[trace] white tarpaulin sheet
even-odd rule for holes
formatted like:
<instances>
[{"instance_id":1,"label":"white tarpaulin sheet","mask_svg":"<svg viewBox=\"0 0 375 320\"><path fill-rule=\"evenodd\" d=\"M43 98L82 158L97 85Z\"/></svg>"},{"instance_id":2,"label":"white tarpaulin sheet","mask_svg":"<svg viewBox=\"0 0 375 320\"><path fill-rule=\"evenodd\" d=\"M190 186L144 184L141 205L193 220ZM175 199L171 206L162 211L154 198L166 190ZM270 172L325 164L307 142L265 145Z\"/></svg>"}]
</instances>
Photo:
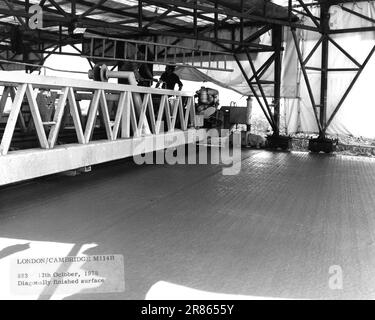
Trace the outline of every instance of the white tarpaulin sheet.
<instances>
[{"instance_id":1,"label":"white tarpaulin sheet","mask_svg":"<svg viewBox=\"0 0 375 320\"><path fill-rule=\"evenodd\" d=\"M373 56L363 71L327 130L329 134L340 134L375 138L375 128L373 119L375 119L374 85L375 65L375 56ZM296 85L296 99L289 99L285 102L288 132L317 132L318 130L306 86L300 71L298 70L296 79L302 79L300 86ZM368 32L333 35L333 39L360 63L364 61L375 44L375 32ZM330 71L328 80L327 120L329 118L356 74L356 71ZM333 6L330 11L331 15L330 24L330 29L355 28L373 26L374 24L342 10L340 6ZM354 68L357 66L332 44L329 44L329 68ZM300 46L305 59L318 39L317 33L299 30L300 40ZM373 2L361 2L354 4L345 4L345 7L375 19L375 8ZM317 104L319 103L320 77L320 72L307 70L310 82L314 92L314 97ZM284 63L284 70L290 68L297 58L293 43L288 40ZM319 67L321 57L320 46L307 64L311 67ZM284 80L283 85L295 80L288 75ZM314 13L319 17L319 11L315 8Z\"/></svg>"},{"instance_id":2,"label":"white tarpaulin sheet","mask_svg":"<svg viewBox=\"0 0 375 320\"><path fill-rule=\"evenodd\" d=\"M285 113L287 121L287 128L289 133L300 132L317 133L318 129L306 86L301 71L291 32L287 28L284 32L284 45L281 95L285 100ZM326 132L332 134L342 134L375 138L375 127L373 123L375 118L374 80L375 76L375 54L365 68ZM185 68L178 71L182 79L196 81L211 81L226 88L230 88L244 95L252 95L249 87L235 61L228 63L228 67L235 70L231 73L208 70L199 71L189 68ZM359 63L363 63L375 43L375 32L352 33L332 35L333 39L356 59ZM327 120L337 105L356 73L355 71L331 71L328 78L328 101ZM342 10L340 6L332 6L330 10L330 29L336 29L366 27L375 25L370 21L365 20ZM330 42L329 47L329 68L354 68L357 66ZM319 33L303 30L298 30L301 51L305 59L319 38ZM346 7L368 17L375 18L375 2L358 2L345 4ZM307 70L310 82L314 92L315 103L319 105L320 95L320 71ZM306 65L313 67L320 67L321 57L321 45ZM257 69L271 54L263 53L257 56L254 63ZM261 79L267 80L273 80L273 64ZM253 76L248 62L244 60L242 64L248 76ZM273 85L263 86L267 96L273 96ZM270 44L270 33L264 35L259 43ZM319 16L319 8L312 8L314 15Z\"/></svg>"}]
</instances>

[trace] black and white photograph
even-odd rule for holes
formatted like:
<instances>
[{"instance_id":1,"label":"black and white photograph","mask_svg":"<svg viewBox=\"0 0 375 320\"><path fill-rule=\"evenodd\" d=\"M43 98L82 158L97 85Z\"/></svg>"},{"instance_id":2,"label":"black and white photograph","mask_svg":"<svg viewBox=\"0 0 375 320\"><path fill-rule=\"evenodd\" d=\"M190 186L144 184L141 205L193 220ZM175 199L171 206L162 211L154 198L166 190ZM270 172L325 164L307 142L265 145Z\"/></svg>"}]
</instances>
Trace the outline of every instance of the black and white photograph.
<instances>
[{"instance_id":1,"label":"black and white photograph","mask_svg":"<svg viewBox=\"0 0 375 320\"><path fill-rule=\"evenodd\" d=\"M248 314L243 301L375 300L375 1L321 0L0 0L0 300L89 300L134 302L122 312L130 319L238 319Z\"/></svg>"}]
</instances>

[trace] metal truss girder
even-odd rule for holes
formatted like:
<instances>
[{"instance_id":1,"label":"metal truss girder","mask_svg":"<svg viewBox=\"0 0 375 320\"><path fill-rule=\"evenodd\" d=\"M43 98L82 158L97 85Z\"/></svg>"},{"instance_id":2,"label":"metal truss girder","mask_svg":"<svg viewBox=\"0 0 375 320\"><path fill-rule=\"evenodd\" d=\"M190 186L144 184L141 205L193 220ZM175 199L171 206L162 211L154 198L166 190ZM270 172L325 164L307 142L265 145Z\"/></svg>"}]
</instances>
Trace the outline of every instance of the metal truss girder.
<instances>
[{"instance_id":1,"label":"metal truss girder","mask_svg":"<svg viewBox=\"0 0 375 320\"><path fill-rule=\"evenodd\" d=\"M275 59L275 54L272 54L256 71L256 74L260 80L263 75L268 69L274 61ZM254 80L255 78L255 74L250 77L250 81Z\"/></svg>"},{"instance_id":2,"label":"metal truss girder","mask_svg":"<svg viewBox=\"0 0 375 320\"><path fill-rule=\"evenodd\" d=\"M256 71L254 64L250 55L248 51L246 50L245 50L248 60L249 63L256 82L259 90L263 99L264 103L269 114L272 116L272 112L271 110L265 94L261 83ZM272 121L272 122L275 127L276 125L273 118Z\"/></svg>"},{"instance_id":3,"label":"metal truss girder","mask_svg":"<svg viewBox=\"0 0 375 320\"><path fill-rule=\"evenodd\" d=\"M375 49L373 48L366 58L362 65L352 55L338 44L330 35L344 33L374 31L375 27L350 28L334 30L329 29L328 21L329 17L328 15L329 7L334 4L340 4L350 2L350 1L323 2L320 3L320 9L321 15L319 20L321 36L317 42L304 60L302 60L302 54L299 49L297 37L294 28L292 28L292 33L303 75L314 112L315 117L319 128L320 136L324 137L327 129L338 112L364 68L373 54ZM338 72L356 71L356 74L350 83L328 120L327 119L327 95L329 94L327 88L327 81L328 73L333 71ZM328 55L329 49L327 44L331 43L357 67L351 68L330 68L328 64ZM321 72L320 101L319 105L316 104L306 70L313 70ZM322 58L320 67L313 67L305 66L320 45L322 45ZM343 10L371 22L375 22L375 20L342 6ZM308 4L304 5L302 0L298 0L304 9L309 11ZM317 106L320 110L320 115L317 114ZM291 8L291 1L289 1L289 7Z\"/></svg>"},{"instance_id":4,"label":"metal truss girder","mask_svg":"<svg viewBox=\"0 0 375 320\"><path fill-rule=\"evenodd\" d=\"M13 6L8 0L4 0L4 2L7 6L9 8L10 14L11 15L15 17L20 23L23 27L26 27L26 23L25 22L22 18L18 16Z\"/></svg>"},{"instance_id":5,"label":"metal truss girder","mask_svg":"<svg viewBox=\"0 0 375 320\"><path fill-rule=\"evenodd\" d=\"M98 0L98 2L90 7L83 13L80 16L81 18L87 16L91 13L98 9L101 5L106 4L104 3L108 1L109 0Z\"/></svg>"},{"instance_id":6,"label":"metal truss girder","mask_svg":"<svg viewBox=\"0 0 375 320\"><path fill-rule=\"evenodd\" d=\"M365 20L369 21L373 23L375 23L375 20L369 17L359 13L353 10L347 8L343 6L340 6L342 10L357 16Z\"/></svg>"},{"instance_id":7,"label":"metal truss girder","mask_svg":"<svg viewBox=\"0 0 375 320\"><path fill-rule=\"evenodd\" d=\"M167 147L196 142L200 135L204 133L195 129L195 109L193 93L162 90L125 85L80 80L35 76L18 76L3 71L0 75L0 85L5 87L5 92L2 96L0 103L1 115L9 94L9 89L18 88L13 95L11 90L12 104L0 145L0 185L15 182L95 164L119 159L139 154L163 149ZM20 119L22 104L28 102L40 147L18 151L9 151L16 126ZM61 92L58 99L52 121L41 118L40 106L36 96L38 88L57 90ZM78 144L57 145L57 140L63 121L64 112L68 109L72 118L77 136ZM77 100L81 94L76 91L85 92L91 101L87 121L83 121ZM104 127L106 132L106 139L92 141L92 133L98 119L98 110L100 122ZM159 109L158 114L154 113L154 103L151 95L160 95ZM111 118L109 112L109 107L107 100L117 104L115 115ZM162 125L164 117L167 123L167 133ZM146 123L150 124L150 133L145 132ZM139 98L142 102L139 106L135 94L139 94ZM171 96L175 96L173 101L168 100ZM146 149L138 148L141 143ZM50 126L50 131L44 129Z\"/></svg>"},{"instance_id":8,"label":"metal truss girder","mask_svg":"<svg viewBox=\"0 0 375 320\"><path fill-rule=\"evenodd\" d=\"M139 28L113 24L103 21L99 21L94 19L86 18L80 18L79 15L76 19L78 23L82 26L91 27L101 27L111 29L116 29L124 31L130 31L134 32L134 35L163 35L181 38L193 39L205 41L211 41L214 39L200 34L197 36L191 34L178 32L157 30L149 30L145 33L143 30L139 30ZM258 43L248 43L250 42L243 43L239 41L235 41L226 39L215 39L215 40L224 44L247 45L256 48L271 49L271 46L256 44ZM64 17L56 16L49 16L45 14L44 17L47 20L56 21L56 23L64 24L68 23ZM22 12L17 12L17 15L21 17L28 17L29 14ZM0 13L10 13L9 11L0 9Z\"/></svg>"},{"instance_id":9,"label":"metal truss girder","mask_svg":"<svg viewBox=\"0 0 375 320\"><path fill-rule=\"evenodd\" d=\"M317 113L315 100L314 96L306 70L305 66L303 63L303 57L299 47L298 39L297 38L296 31L293 29L291 30L297 54L300 64L303 75L307 88L312 107L317 124L320 132L321 132L323 128L322 127Z\"/></svg>"},{"instance_id":10,"label":"metal truss girder","mask_svg":"<svg viewBox=\"0 0 375 320\"><path fill-rule=\"evenodd\" d=\"M268 113L268 111L264 106L252 84L241 63L236 54L234 56L236 62L240 69L245 79L246 80L253 95L257 101L263 112L267 120L271 126L273 130L275 130L275 126L272 114Z\"/></svg>"},{"instance_id":11,"label":"metal truss girder","mask_svg":"<svg viewBox=\"0 0 375 320\"><path fill-rule=\"evenodd\" d=\"M297 0L300 4L303 9L304 9L306 14L312 21L316 26L316 27L320 29L321 27L320 23L318 21L314 15L313 15L309 9L305 4L303 0Z\"/></svg>"},{"instance_id":12,"label":"metal truss girder","mask_svg":"<svg viewBox=\"0 0 375 320\"><path fill-rule=\"evenodd\" d=\"M305 25L280 19L270 18L252 14L244 13L232 9L226 8L219 8L211 7L200 5L194 5L193 3L176 0L174 4L180 7L183 7L193 9L195 8L207 13L216 13L238 18L241 19L266 23L271 24L275 24L280 25L297 27L305 29L314 31L319 30L315 27L307 26ZM144 2L151 3L157 5L168 5L171 3L167 0L144 0ZM214 3L214 1L208 1Z\"/></svg>"}]
</instances>

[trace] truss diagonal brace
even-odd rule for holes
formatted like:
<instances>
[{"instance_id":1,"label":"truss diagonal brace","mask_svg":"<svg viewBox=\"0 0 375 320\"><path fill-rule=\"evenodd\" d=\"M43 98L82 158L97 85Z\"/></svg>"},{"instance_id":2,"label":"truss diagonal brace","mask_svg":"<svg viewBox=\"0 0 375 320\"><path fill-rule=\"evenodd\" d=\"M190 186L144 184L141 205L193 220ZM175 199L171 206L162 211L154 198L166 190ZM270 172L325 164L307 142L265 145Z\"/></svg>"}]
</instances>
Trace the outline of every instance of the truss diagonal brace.
<instances>
[{"instance_id":1,"label":"truss diagonal brace","mask_svg":"<svg viewBox=\"0 0 375 320\"><path fill-rule=\"evenodd\" d=\"M8 0L4 0L4 1L11 13L20 23L23 27L26 27L26 23L25 22L15 11L13 6Z\"/></svg>"},{"instance_id":2,"label":"truss diagonal brace","mask_svg":"<svg viewBox=\"0 0 375 320\"><path fill-rule=\"evenodd\" d=\"M302 63L304 64L302 65L306 65L307 63L311 58L316 51L319 46L323 40L323 39L325 36L326 35L322 35L314 46L311 50L307 57L305 59Z\"/></svg>"},{"instance_id":3,"label":"truss diagonal brace","mask_svg":"<svg viewBox=\"0 0 375 320\"><path fill-rule=\"evenodd\" d=\"M248 51L246 49L246 54L248 58L250 65L258 87L264 101L266 107L270 115L272 115L272 113L266 97L261 83L256 70L254 64ZM276 128L276 125L274 121L274 119L271 120Z\"/></svg>"},{"instance_id":4,"label":"truss diagonal brace","mask_svg":"<svg viewBox=\"0 0 375 320\"><path fill-rule=\"evenodd\" d=\"M59 4L54 1L56 0L48 0L56 9L58 12L66 18L70 18L69 16Z\"/></svg>"},{"instance_id":5,"label":"truss diagonal brace","mask_svg":"<svg viewBox=\"0 0 375 320\"><path fill-rule=\"evenodd\" d=\"M247 82L252 93L256 99L262 110L267 120L271 126L274 131L275 129L275 124L272 117L271 118L271 114L267 113L267 112L262 103L252 84L245 71L240 61L236 55L234 55L234 57L243 75Z\"/></svg>"},{"instance_id":6,"label":"truss diagonal brace","mask_svg":"<svg viewBox=\"0 0 375 320\"><path fill-rule=\"evenodd\" d=\"M329 36L328 37L329 41L338 49L350 60L356 65L357 65L357 67L361 68L361 64L356 60L344 49L335 41Z\"/></svg>"},{"instance_id":7,"label":"truss diagonal brace","mask_svg":"<svg viewBox=\"0 0 375 320\"><path fill-rule=\"evenodd\" d=\"M237 53L241 48L243 48L247 43L251 44L250 43L258 38L267 32L272 29L272 25L268 25L264 26L249 36L245 39L243 40L243 44L239 46L236 50Z\"/></svg>"},{"instance_id":8,"label":"truss diagonal brace","mask_svg":"<svg viewBox=\"0 0 375 320\"><path fill-rule=\"evenodd\" d=\"M98 0L98 2L92 6L80 15L80 18L86 17L87 16L97 9L99 7L104 4L104 3L108 1L109 0Z\"/></svg>"},{"instance_id":9,"label":"truss diagonal brace","mask_svg":"<svg viewBox=\"0 0 375 320\"><path fill-rule=\"evenodd\" d=\"M344 102L354 85L364 69L367 64L373 55L375 51L375 44L372 49L359 69L357 73L353 79L336 107L332 113L323 130L325 133L329 126Z\"/></svg>"},{"instance_id":10,"label":"truss diagonal brace","mask_svg":"<svg viewBox=\"0 0 375 320\"><path fill-rule=\"evenodd\" d=\"M273 53L262 65L256 72L259 78L259 80L262 76L268 69L274 60L275 59L275 55ZM250 79L250 81L254 80L255 76L255 73Z\"/></svg>"},{"instance_id":11,"label":"truss diagonal brace","mask_svg":"<svg viewBox=\"0 0 375 320\"><path fill-rule=\"evenodd\" d=\"M316 109L316 105L314 97L310 83L306 70L306 69L303 63L303 57L299 47L298 41L295 29L291 29L292 34L296 49L301 68L307 88L310 99L312 106L315 118L320 132L322 132L322 128Z\"/></svg>"},{"instance_id":12,"label":"truss diagonal brace","mask_svg":"<svg viewBox=\"0 0 375 320\"><path fill-rule=\"evenodd\" d=\"M305 11L306 13L317 27L319 30L321 27L321 26L319 22L318 22L316 18L311 12L307 6L304 2L303 0L298 0L298 1L302 7Z\"/></svg>"}]
</instances>

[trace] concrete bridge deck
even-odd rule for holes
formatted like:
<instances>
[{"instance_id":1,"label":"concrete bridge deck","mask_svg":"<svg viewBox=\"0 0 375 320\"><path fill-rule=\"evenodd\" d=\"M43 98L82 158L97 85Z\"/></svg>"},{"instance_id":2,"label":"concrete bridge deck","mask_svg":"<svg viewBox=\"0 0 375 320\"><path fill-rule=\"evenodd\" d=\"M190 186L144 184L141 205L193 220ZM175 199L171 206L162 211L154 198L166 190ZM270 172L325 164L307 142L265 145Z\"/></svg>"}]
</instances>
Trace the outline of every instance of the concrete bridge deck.
<instances>
[{"instance_id":1,"label":"concrete bridge deck","mask_svg":"<svg viewBox=\"0 0 375 320\"><path fill-rule=\"evenodd\" d=\"M173 285L212 293L260 297L319 299L338 298L375 299L375 160L357 157L315 155L304 153L276 153L260 150L243 150L241 175L223 177L220 165L135 165L131 159L95 167L92 172L74 177L54 176L0 189L0 269L8 270L11 259L25 255L28 251L45 246L45 252L60 252L59 246L64 247L65 255L86 254L122 254L124 258L125 292L121 293L106 293L90 294L83 291L65 295L69 299L143 299L152 292L153 299L164 296L177 297ZM329 289L330 266L339 265L343 272L343 290ZM8 294L6 288L7 274L0 276L0 298L26 298ZM55 298L53 291L41 297L42 290L32 298Z\"/></svg>"}]
</instances>

